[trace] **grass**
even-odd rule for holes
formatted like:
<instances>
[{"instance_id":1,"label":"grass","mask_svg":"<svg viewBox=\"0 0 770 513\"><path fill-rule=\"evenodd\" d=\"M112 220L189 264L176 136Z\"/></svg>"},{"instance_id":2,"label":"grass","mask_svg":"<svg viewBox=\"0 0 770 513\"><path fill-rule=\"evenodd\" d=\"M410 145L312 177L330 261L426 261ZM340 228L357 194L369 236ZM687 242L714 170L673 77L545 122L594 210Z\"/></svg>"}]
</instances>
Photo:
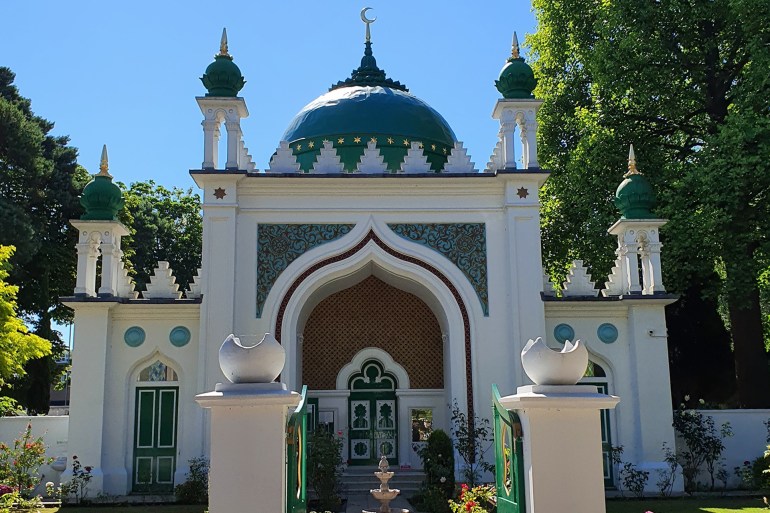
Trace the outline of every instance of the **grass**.
<instances>
[{"instance_id":1,"label":"grass","mask_svg":"<svg viewBox=\"0 0 770 513\"><path fill-rule=\"evenodd\" d=\"M699 497L694 498L684 497L682 498L632 500L628 499L608 500L606 504L607 513L644 513L648 511L655 513L704 513L769 513L761 497L709 497L705 498Z\"/></svg>"},{"instance_id":2,"label":"grass","mask_svg":"<svg viewBox=\"0 0 770 513\"><path fill-rule=\"evenodd\" d=\"M65 513L154 513L158 512L167 513L202 513L208 509L206 505L145 505L123 506L109 506L111 505L82 507L74 506L68 506L61 508L47 508L39 510L42 513L54 513L58 512ZM31 513L35 510L20 510L20 512L27 513Z\"/></svg>"}]
</instances>

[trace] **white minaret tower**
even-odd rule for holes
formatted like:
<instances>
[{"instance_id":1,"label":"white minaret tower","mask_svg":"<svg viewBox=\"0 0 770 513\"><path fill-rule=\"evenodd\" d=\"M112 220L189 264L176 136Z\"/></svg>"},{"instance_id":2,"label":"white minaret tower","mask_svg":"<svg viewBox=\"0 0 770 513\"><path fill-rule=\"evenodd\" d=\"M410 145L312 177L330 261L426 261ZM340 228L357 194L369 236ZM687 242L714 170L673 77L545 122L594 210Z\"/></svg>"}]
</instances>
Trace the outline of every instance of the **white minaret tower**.
<instances>
[{"instance_id":1,"label":"white minaret tower","mask_svg":"<svg viewBox=\"0 0 770 513\"><path fill-rule=\"evenodd\" d=\"M223 169L219 162L218 147L221 126L224 122L227 135L227 154L224 169L235 170L253 171L255 167L244 145L240 119L248 117L249 113L244 99L237 96L245 82L240 70L229 53L228 48L226 29L223 29L219 52L215 57L214 62L209 65L201 79L207 90L206 96L195 98L204 116L202 124L204 133L204 158L201 169Z\"/></svg>"},{"instance_id":2,"label":"white minaret tower","mask_svg":"<svg viewBox=\"0 0 770 513\"><path fill-rule=\"evenodd\" d=\"M522 146L521 167L527 169L540 167L537 156L537 144L536 140L537 126L536 114L542 104L541 100L535 99L532 93L536 85L533 71L520 55L517 34L513 32L512 51L495 84L497 88L503 96L496 104L492 117L500 121L499 141L498 145L502 151L496 152L497 162L492 161L489 171L495 171L500 168L505 169L513 169L517 168L515 150L515 134L517 127Z\"/></svg>"}]
</instances>

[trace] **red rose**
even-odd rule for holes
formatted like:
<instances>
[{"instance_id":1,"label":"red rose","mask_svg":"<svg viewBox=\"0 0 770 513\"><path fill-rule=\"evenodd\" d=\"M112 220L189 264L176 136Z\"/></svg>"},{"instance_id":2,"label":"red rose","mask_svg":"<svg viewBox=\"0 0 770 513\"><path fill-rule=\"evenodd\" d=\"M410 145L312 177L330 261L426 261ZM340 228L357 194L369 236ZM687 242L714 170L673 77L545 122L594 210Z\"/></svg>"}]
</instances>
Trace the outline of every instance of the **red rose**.
<instances>
[{"instance_id":1,"label":"red rose","mask_svg":"<svg viewBox=\"0 0 770 513\"><path fill-rule=\"evenodd\" d=\"M84 467L85 471L90 473L92 469L92 467L90 466L86 466Z\"/></svg>"},{"instance_id":2,"label":"red rose","mask_svg":"<svg viewBox=\"0 0 770 513\"><path fill-rule=\"evenodd\" d=\"M477 504L473 501L469 501L465 504L465 508L468 512L469 511Z\"/></svg>"}]
</instances>

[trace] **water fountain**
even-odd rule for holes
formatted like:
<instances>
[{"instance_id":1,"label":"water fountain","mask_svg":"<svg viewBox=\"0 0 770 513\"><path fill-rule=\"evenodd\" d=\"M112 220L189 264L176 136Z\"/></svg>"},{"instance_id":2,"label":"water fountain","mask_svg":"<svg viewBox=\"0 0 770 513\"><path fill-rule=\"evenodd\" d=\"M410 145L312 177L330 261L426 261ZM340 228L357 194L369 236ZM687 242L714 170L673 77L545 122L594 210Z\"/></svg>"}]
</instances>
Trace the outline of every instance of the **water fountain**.
<instances>
[{"instance_id":1,"label":"water fountain","mask_svg":"<svg viewBox=\"0 0 770 513\"><path fill-rule=\"evenodd\" d=\"M381 484L379 488L370 490L371 495L381 504L380 508L375 512L363 510L362 513L409 513L408 509L393 509L389 507L389 503L400 493L400 489L390 489L388 483L395 473L389 470L389 464L384 454L381 458L378 467L380 472L374 472L375 476L379 479Z\"/></svg>"}]
</instances>

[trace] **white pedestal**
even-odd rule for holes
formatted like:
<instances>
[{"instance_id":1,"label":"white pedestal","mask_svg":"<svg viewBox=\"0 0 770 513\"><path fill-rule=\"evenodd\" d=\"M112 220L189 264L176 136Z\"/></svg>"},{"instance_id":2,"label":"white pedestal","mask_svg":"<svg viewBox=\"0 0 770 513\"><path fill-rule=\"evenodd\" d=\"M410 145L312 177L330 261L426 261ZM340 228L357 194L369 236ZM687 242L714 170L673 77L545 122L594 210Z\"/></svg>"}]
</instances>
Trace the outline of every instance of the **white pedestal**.
<instances>
[{"instance_id":1,"label":"white pedestal","mask_svg":"<svg viewBox=\"0 0 770 513\"><path fill-rule=\"evenodd\" d=\"M614 408L619 401L618 397L596 393L596 387L587 385L561 386L530 385L517 388L517 394L501 398L501 404L509 410L516 410L522 422L524 441L524 458L527 513L605 513L605 500L602 459L600 409Z\"/></svg>"},{"instance_id":2,"label":"white pedestal","mask_svg":"<svg viewBox=\"0 0 770 513\"><path fill-rule=\"evenodd\" d=\"M210 470L209 481L209 513L236 513L250 511L259 511L281 513L286 510L286 426L288 410L298 405L301 396L297 393L288 391L284 383L252 384L227 384L217 383L215 391L196 395L196 401L200 406L211 410Z\"/></svg>"}]
</instances>

